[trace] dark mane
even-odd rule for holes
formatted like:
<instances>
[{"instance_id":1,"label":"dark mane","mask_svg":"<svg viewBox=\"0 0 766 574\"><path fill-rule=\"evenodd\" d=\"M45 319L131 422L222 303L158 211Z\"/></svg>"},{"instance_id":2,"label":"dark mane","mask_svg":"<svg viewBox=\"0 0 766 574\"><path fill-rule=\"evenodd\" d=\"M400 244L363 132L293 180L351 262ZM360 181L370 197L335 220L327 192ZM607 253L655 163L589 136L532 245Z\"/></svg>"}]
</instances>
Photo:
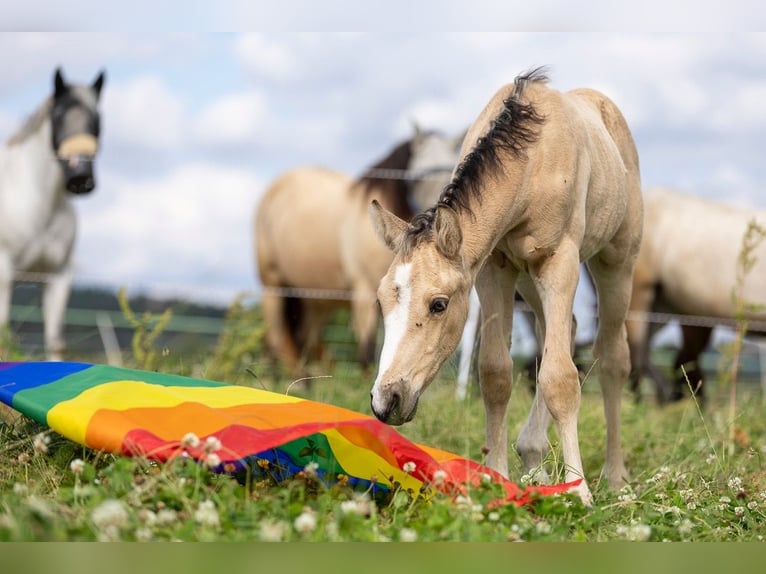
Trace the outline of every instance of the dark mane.
<instances>
[{"instance_id":1,"label":"dark mane","mask_svg":"<svg viewBox=\"0 0 766 574\"><path fill-rule=\"evenodd\" d=\"M529 83L547 82L546 67L539 67L521 74L515 78L513 91L503 102L504 106L486 134L478 139L472 150L457 167L451 181L442 192L436 205L414 217L407 230L403 244L405 249L410 250L422 239L429 237L437 207L441 205L460 211L470 212L469 198L481 199L481 181L488 171L501 168L501 152L505 152L516 158L524 158L527 146L536 141L538 134L538 126L544 122L545 118L538 114L533 104L521 100Z\"/></svg>"},{"instance_id":2,"label":"dark mane","mask_svg":"<svg viewBox=\"0 0 766 574\"><path fill-rule=\"evenodd\" d=\"M411 157L411 151L410 140L406 140L393 148L389 154L369 168L355 183L354 188L360 187L367 197L376 191L379 195L379 202L390 211L407 222L412 218L413 212L408 200L409 186L407 181L400 172L408 169ZM385 170L392 170L390 177L386 177Z\"/></svg>"}]
</instances>

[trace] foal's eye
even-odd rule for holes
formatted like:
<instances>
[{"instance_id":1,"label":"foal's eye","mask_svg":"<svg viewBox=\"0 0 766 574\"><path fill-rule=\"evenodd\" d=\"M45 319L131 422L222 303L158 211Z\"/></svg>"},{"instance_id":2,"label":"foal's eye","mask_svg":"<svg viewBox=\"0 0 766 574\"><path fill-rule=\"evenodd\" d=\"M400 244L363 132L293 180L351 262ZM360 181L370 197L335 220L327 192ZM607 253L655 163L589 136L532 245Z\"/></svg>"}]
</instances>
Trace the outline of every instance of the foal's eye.
<instances>
[{"instance_id":1,"label":"foal's eye","mask_svg":"<svg viewBox=\"0 0 766 574\"><path fill-rule=\"evenodd\" d=\"M444 313L447 308L449 300L443 297L439 297L432 300L429 306L429 312L434 315L438 315Z\"/></svg>"}]
</instances>

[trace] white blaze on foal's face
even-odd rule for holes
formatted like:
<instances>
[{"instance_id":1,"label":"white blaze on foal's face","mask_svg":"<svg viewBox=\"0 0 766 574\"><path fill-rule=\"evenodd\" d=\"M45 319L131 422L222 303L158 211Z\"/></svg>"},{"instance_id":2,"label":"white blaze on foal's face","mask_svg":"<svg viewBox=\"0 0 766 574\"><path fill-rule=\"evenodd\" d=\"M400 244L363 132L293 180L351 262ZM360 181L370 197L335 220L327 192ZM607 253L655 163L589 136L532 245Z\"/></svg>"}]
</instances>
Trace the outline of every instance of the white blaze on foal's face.
<instances>
[{"instance_id":1,"label":"white blaze on foal's face","mask_svg":"<svg viewBox=\"0 0 766 574\"><path fill-rule=\"evenodd\" d=\"M411 273L412 263L402 263L397 266L394 272L393 287L395 295L395 303L393 308L384 318L384 343L380 358L378 375L373 388L373 408L377 407L374 399L381 394L374 392L380 387L382 375L387 372L401 343L405 338L412 296Z\"/></svg>"}]
</instances>

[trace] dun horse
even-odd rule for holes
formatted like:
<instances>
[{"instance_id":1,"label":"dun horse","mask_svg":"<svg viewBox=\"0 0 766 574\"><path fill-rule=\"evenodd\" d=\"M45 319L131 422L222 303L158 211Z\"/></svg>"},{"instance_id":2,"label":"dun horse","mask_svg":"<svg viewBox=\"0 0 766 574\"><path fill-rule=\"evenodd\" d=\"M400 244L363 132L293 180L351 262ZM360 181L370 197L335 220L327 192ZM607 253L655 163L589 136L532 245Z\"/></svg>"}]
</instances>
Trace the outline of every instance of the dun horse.
<instances>
[{"instance_id":1,"label":"dun horse","mask_svg":"<svg viewBox=\"0 0 766 574\"><path fill-rule=\"evenodd\" d=\"M534 310L545 342L533 407L515 445L525 465L539 481L549 479L542 463L550 446L546 434L552 417L560 436L567 481L581 480L572 487L587 504L593 499L584 476L578 440L577 420L580 400L580 381L572 358L573 304L581 261L586 261L599 295L598 331L593 351L599 368L607 423L605 475L611 488L621 488L628 479L620 442L620 398L630 367L625 325L634 263L639 249L643 220L638 158L632 137L620 110L605 96L588 88L562 93L548 87L544 71L537 69L521 75L497 92L468 131L454 175L435 206L415 217L409 224L373 201L370 210L378 235L396 255L377 292L384 319L385 336L378 373L371 392L371 408L377 418L391 424L402 424L414 418L420 396L457 345L466 319L470 289L475 283L481 303L483 330L479 352L480 385L486 413L487 465L508 476L507 428L506 413L512 385L512 361L509 350L516 287Z\"/></svg>"},{"instance_id":2,"label":"dun horse","mask_svg":"<svg viewBox=\"0 0 766 574\"><path fill-rule=\"evenodd\" d=\"M64 349L63 322L72 279L71 259L76 232L76 216L69 196L89 193L96 187L93 166L98 147L100 128L98 104L105 77L102 71L90 86L67 84L61 70L57 69L54 76L54 91L0 150L0 327L7 324L14 278L17 272L52 274L51 278L45 280L43 291L43 309L46 353L49 359L60 360Z\"/></svg>"},{"instance_id":3,"label":"dun horse","mask_svg":"<svg viewBox=\"0 0 766 574\"><path fill-rule=\"evenodd\" d=\"M702 374L699 365L700 354L708 345L713 327L717 324L733 326L738 313L733 298L737 284L737 267L745 235L752 220L766 229L766 212L741 209L663 188L655 188L645 191L645 234L636 265L630 309L632 316L628 323L628 333L632 362L631 387L638 393L641 376L648 375L655 385L658 401L678 400L689 394L691 385L703 399ZM645 314L650 311L695 316L699 321L681 325L682 345L674 361L675 376L671 384L648 359L652 336L665 324L646 320ZM743 319L761 323L756 330L764 331L766 316L766 240L762 240L751 254L755 264L743 277L741 297L746 304Z\"/></svg>"},{"instance_id":4,"label":"dun horse","mask_svg":"<svg viewBox=\"0 0 766 574\"><path fill-rule=\"evenodd\" d=\"M258 207L255 222L255 247L259 277L265 288L262 303L267 329L267 341L274 355L296 376L302 375L306 361L321 358L323 349L320 332L335 309L352 306L352 326L358 344L360 361L365 369L374 358L379 313L375 305L375 291L393 256L376 238L366 209L371 199L377 199L404 219L410 219L417 208L410 199L428 193L438 170L451 170L454 164L454 141L438 133L422 130L416 127L414 137L396 146L361 177L355 180L337 171L311 167L292 170L282 175L270 186ZM444 168L445 148L451 149L453 161Z\"/></svg>"}]
</instances>

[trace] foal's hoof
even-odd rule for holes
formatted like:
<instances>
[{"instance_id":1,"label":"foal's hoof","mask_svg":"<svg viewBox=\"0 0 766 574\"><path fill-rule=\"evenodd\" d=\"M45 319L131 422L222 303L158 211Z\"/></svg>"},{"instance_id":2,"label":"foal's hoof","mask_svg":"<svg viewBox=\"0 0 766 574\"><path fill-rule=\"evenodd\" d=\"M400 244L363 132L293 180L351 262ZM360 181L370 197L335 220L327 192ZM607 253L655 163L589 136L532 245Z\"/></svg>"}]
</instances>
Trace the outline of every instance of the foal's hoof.
<instances>
[{"instance_id":1,"label":"foal's hoof","mask_svg":"<svg viewBox=\"0 0 766 574\"><path fill-rule=\"evenodd\" d=\"M586 506L592 506L594 501L592 494L585 480L584 479L576 486L571 487L568 492L578 495L582 502Z\"/></svg>"}]
</instances>

